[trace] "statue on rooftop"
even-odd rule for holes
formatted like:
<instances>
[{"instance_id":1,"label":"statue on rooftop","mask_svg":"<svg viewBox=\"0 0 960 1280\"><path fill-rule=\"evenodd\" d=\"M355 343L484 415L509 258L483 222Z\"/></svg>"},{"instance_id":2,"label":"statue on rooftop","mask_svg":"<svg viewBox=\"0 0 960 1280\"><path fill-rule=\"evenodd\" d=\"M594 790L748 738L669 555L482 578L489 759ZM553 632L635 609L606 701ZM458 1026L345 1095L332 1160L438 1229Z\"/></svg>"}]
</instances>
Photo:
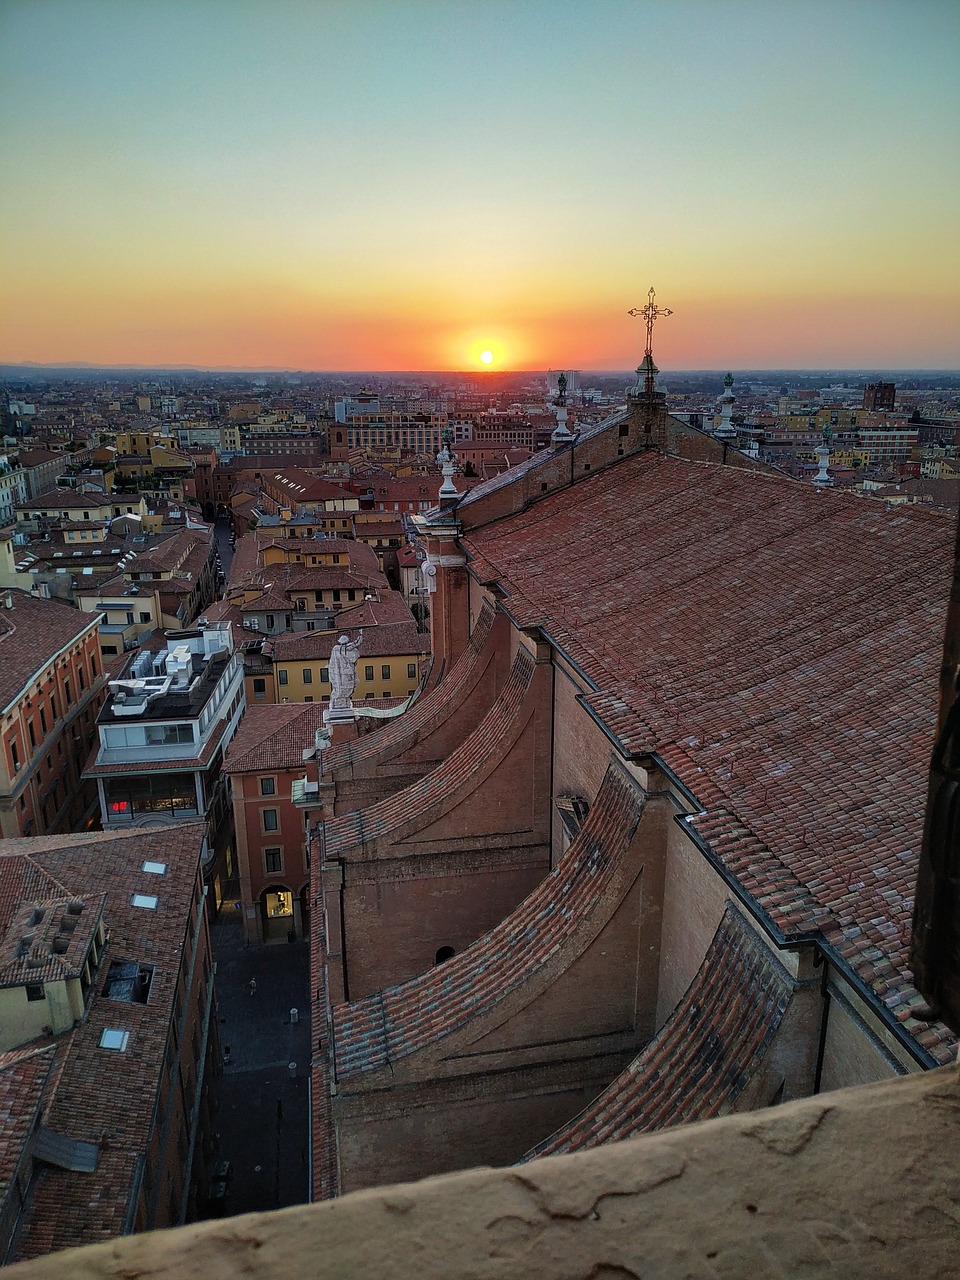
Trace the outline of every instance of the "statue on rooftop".
<instances>
[{"instance_id":1,"label":"statue on rooftop","mask_svg":"<svg viewBox=\"0 0 960 1280\"><path fill-rule=\"evenodd\" d=\"M332 649L329 666L331 689L331 709L349 709L352 705L352 695L356 686L356 664L361 651L362 629L358 640L352 642L347 635L341 635Z\"/></svg>"}]
</instances>

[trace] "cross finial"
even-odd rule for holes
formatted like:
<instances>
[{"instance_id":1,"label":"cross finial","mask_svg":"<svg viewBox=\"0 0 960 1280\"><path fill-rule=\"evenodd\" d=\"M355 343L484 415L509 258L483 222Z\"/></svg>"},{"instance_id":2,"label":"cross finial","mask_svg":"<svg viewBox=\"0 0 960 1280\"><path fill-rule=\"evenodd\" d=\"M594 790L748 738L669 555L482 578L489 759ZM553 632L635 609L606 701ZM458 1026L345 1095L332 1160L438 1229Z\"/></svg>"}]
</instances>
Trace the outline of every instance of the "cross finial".
<instances>
[{"instance_id":1,"label":"cross finial","mask_svg":"<svg viewBox=\"0 0 960 1280\"><path fill-rule=\"evenodd\" d=\"M631 309L627 314L633 317L642 316L646 322L646 341L644 365L645 373L645 392L649 394L654 391L654 368L652 358L652 344L653 326L657 317L673 315L672 309L658 307L655 300L655 289L651 287L648 293L648 301L644 307Z\"/></svg>"}]
</instances>

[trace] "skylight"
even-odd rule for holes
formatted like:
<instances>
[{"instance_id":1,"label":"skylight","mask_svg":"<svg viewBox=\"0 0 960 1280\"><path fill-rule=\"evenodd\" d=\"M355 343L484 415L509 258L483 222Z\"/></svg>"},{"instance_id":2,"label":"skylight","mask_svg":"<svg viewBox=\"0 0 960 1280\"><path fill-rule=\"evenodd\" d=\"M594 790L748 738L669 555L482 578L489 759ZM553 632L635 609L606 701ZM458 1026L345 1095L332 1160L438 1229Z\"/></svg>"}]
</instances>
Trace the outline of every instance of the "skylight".
<instances>
[{"instance_id":1,"label":"skylight","mask_svg":"<svg viewBox=\"0 0 960 1280\"><path fill-rule=\"evenodd\" d=\"M154 895L150 895L138 893L134 893L131 897L131 906L152 910L156 910L158 903L158 897Z\"/></svg>"},{"instance_id":2,"label":"skylight","mask_svg":"<svg viewBox=\"0 0 960 1280\"><path fill-rule=\"evenodd\" d=\"M128 1045L130 1033L128 1031L112 1028L105 1028L102 1032L99 1042L99 1046L112 1051L125 1051Z\"/></svg>"},{"instance_id":3,"label":"skylight","mask_svg":"<svg viewBox=\"0 0 960 1280\"><path fill-rule=\"evenodd\" d=\"M150 874L162 875L165 874L167 867L166 863L154 861L144 861L141 866L141 870Z\"/></svg>"}]
</instances>

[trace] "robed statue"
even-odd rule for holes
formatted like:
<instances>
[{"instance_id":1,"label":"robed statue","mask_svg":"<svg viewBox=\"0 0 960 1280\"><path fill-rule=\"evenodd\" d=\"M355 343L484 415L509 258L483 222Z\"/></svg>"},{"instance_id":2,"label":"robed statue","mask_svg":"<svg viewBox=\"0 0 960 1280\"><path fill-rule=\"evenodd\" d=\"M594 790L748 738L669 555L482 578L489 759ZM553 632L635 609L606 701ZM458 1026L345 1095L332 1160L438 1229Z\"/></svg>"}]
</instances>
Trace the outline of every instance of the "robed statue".
<instances>
[{"instance_id":1,"label":"robed statue","mask_svg":"<svg viewBox=\"0 0 960 1280\"><path fill-rule=\"evenodd\" d=\"M341 635L332 649L329 666L329 672L331 687L331 709L350 709L352 705L352 697L356 684L356 664L361 651L362 631L358 640L353 641L346 635Z\"/></svg>"}]
</instances>

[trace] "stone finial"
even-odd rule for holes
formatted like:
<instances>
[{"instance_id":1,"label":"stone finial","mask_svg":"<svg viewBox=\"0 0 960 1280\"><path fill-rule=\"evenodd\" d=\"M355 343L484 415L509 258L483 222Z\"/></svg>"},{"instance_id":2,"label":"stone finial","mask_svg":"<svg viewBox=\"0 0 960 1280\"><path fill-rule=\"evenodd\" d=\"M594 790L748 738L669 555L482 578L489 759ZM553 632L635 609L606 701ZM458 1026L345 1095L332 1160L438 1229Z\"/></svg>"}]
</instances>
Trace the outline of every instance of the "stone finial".
<instances>
[{"instance_id":1,"label":"stone finial","mask_svg":"<svg viewBox=\"0 0 960 1280\"><path fill-rule=\"evenodd\" d=\"M562 446L572 441L574 437L567 425L566 389L567 381L565 373L561 372L558 379L558 394L555 402L557 425L551 437L551 442L554 447Z\"/></svg>"},{"instance_id":2,"label":"stone finial","mask_svg":"<svg viewBox=\"0 0 960 1280\"><path fill-rule=\"evenodd\" d=\"M828 427L824 433L824 442L814 450L818 461L818 469L812 480L814 484L821 486L830 486L834 483L827 470L830 456L829 439L830 439Z\"/></svg>"},{"instance_id":3,"label":"stone finial","mask_svg":"<svg viewBox=\"0 0 960 1280\"><path fill-rule=\"evenodd\" d=\"M724 440L736 438L737 432L732 420L732 411L735 398L732 389L734 380L732 373L728 372L724 378L724 390L718 399L721 410L721 421L714 427L714 433L717 438Z\"/></svg>"}]
</instances>

